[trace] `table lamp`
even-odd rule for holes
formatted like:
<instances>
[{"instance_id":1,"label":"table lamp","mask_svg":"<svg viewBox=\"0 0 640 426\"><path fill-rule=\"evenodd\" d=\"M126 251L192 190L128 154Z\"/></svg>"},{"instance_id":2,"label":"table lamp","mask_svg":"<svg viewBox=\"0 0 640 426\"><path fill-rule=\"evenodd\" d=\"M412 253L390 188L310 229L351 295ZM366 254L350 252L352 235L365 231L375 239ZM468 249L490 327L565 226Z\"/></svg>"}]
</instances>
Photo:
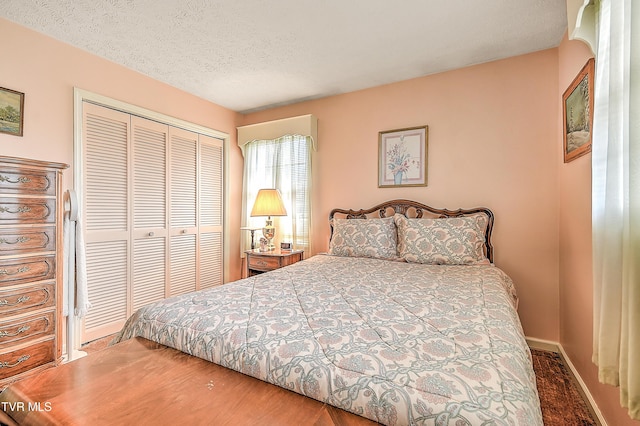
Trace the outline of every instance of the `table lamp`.
<instances>
[{"instance_id":1,"label":"table lamp","mask_svg":"<svg viewBox=\"0 0 640 426\"><path fill-rule=\"evenodd\" d=\"M251 241L251 249L253 250L255 247L255 237L254 235L256 230L260 230L262 228L245 227L241 227L240 230L246 230L250 231Z\"/></svg>"},{"instance_id":2,"label":"table lamp","mask_svg":"<svg viewBox=\"0 0 640 426\"><path fill-rule=\"evenodd\" d=\"M266 224L262 229L263 236L267 239L267 251L271 251L275 249L272 239L274 238L276 231L271 216L286 216L287 213L281 197L280 191L277 189L260 189L253 206L250 217L267 216Z\"/></svg>"}]
</instances>

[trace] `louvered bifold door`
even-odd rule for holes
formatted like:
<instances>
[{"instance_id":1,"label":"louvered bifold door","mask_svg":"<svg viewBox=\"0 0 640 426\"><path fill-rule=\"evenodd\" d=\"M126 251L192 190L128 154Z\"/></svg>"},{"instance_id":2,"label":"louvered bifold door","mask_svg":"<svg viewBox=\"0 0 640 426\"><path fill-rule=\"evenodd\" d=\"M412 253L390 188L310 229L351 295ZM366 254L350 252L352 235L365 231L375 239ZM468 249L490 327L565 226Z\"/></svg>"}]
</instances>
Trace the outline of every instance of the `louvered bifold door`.
<instances>
[{"instance_id":1,"label":"louvered bifold door","mask_svg":"<svg viewBox=\"0 0 640 426\"><path fill-rule=\"evenodd\" d=\"M85 229L88 292L92 307L85 317L82 341L85 342L117 331L121 328L128 316L127 312L129 263L128 258L129 235L128 172L128 142L130 135L130 116L113 110L87 103L83 103L83 162L85 170L83 177L83 209Z\"/></svg>"},{"instance_id":2,"label":"louvered bifold door","mask_svg":"<svg viewBox=\"0 0 640 426\"><path fill-rule=\"evenodd\" d=\"M85 317L82 338L85 342L119 331L128 317L141 307L164 298L222 284L223 280L223 142L224 141L83 101L82 156L82 194L85 229L89 299L93 306Z\"/></svg>"},{"instance_id":3,"label":"louvered bifold door","mask_svg":"<svg viewBox=\"0 0 640 426\"><path fill-rule=\"evenodd\" d=\"M157 122L134 116L132 121L133 169L133 212L132 216L133 226L132 238L133 242L132 299L132 309L136 310L145 305L165 298L167 291L166 266L168 229L167 228L167 199L166 195L167 177L167 155L168 126Z\"/></svg>"},{"instance_id":4,"label":"louvered bifold door","mask_svg":"<svg viewBox=\"0 0 640 426\"><path fill-rule=\"evenodd\" d=\"M170 196L170 242L169 246L170 260L169 268L170 274L170 295L172 296L196 290L198 280L196 264L197 254L197 203L198 199L197 180L197 158L198 134L181 129L170 127L170 153L169 158L170 176L169 180Z\"/></svg>"},{"instance_id":5,"label":"louvered bifold door","mask_svg":"<svg viewBox=\"0 0 640 426\"><path fill-rule=\"evenodd\" d=\"M212 287L223 284L223 175L223 141L215 138L200 135L199 192L200 190L199 205L199 280L201 289Z\"/></svg>"}]
</instances>

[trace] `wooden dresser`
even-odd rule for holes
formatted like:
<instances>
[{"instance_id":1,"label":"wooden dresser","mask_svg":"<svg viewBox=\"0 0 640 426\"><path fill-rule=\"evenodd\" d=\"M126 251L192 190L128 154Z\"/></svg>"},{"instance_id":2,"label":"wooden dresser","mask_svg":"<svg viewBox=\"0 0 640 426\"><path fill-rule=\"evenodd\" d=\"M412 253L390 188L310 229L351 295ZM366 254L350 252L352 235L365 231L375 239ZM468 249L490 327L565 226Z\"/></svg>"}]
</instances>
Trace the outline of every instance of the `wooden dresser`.
<instances>
[{"instance_id":1,"label":"wooden dresser","mask_svg":"<svg viewBox=\"0 0 640 426\"><path fill-rule=\"evenodd\" d=\"M246 257L246 271L245 276L248 277L281 268L295 263L304 259L303 258L304 250L291 250L287 251L277 250L263 252L257 249L245 251Z\"/></svg>"},{"instance_id":2,"label":"wooden dresser","mask_svg":"<svg viewBox=\"0 0 640 426\"><path fill-rule=\"evenodd\" d=\"M63 210L61 189L62 170L69 166L63 164L0 156L0 389L14 381L57 364L61 358L62 267L62 226Z\"/></svg>"}]
</instances>

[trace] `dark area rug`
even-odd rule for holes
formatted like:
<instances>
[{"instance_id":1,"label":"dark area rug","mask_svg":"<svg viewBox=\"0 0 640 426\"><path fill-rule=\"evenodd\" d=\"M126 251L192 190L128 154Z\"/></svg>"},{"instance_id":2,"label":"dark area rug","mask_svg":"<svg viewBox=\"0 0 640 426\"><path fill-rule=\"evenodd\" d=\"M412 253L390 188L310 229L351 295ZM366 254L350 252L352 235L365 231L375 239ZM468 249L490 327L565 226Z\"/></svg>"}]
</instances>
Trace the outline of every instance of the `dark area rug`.
<instances>
[{"instance_id":1,"label":"dark area rug","mask_svg":"<svg viewBox=\"0 0 640 426\"><path fill-rule=\"evenodd\" d=\"M558 354L553 352L531 349L534 371L536 375L538 391L540 398L544 424L551 426L559 425L574 426L599 426L599 422L596 422L583 398L573 377Z\"/></svg>"}]
</instances>

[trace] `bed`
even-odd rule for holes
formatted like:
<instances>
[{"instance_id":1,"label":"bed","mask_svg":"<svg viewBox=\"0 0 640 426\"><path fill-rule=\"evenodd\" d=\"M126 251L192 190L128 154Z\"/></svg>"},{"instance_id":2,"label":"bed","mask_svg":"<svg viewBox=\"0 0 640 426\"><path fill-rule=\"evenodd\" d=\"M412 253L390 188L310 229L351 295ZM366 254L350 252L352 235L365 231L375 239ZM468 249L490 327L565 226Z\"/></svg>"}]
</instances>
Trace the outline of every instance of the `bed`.
<instances>
[{"instance_id":1,"label":"bed","mask_svg":"<svg viewBox=\"0 0 640 426\"><path fill-rule=\"evenodd\" d=\"M170 298L139 309L128 321L114 342L139 336L387 425L542 425L542 419L531 358L517 314L517 298L512 280L493 263L492 231L495 218L488 208L447 211L408 200L393 200L365 210L335 209L330 213L331 239L329 251L289 266L211 289Z\"/></svg>"}]
</instances>

